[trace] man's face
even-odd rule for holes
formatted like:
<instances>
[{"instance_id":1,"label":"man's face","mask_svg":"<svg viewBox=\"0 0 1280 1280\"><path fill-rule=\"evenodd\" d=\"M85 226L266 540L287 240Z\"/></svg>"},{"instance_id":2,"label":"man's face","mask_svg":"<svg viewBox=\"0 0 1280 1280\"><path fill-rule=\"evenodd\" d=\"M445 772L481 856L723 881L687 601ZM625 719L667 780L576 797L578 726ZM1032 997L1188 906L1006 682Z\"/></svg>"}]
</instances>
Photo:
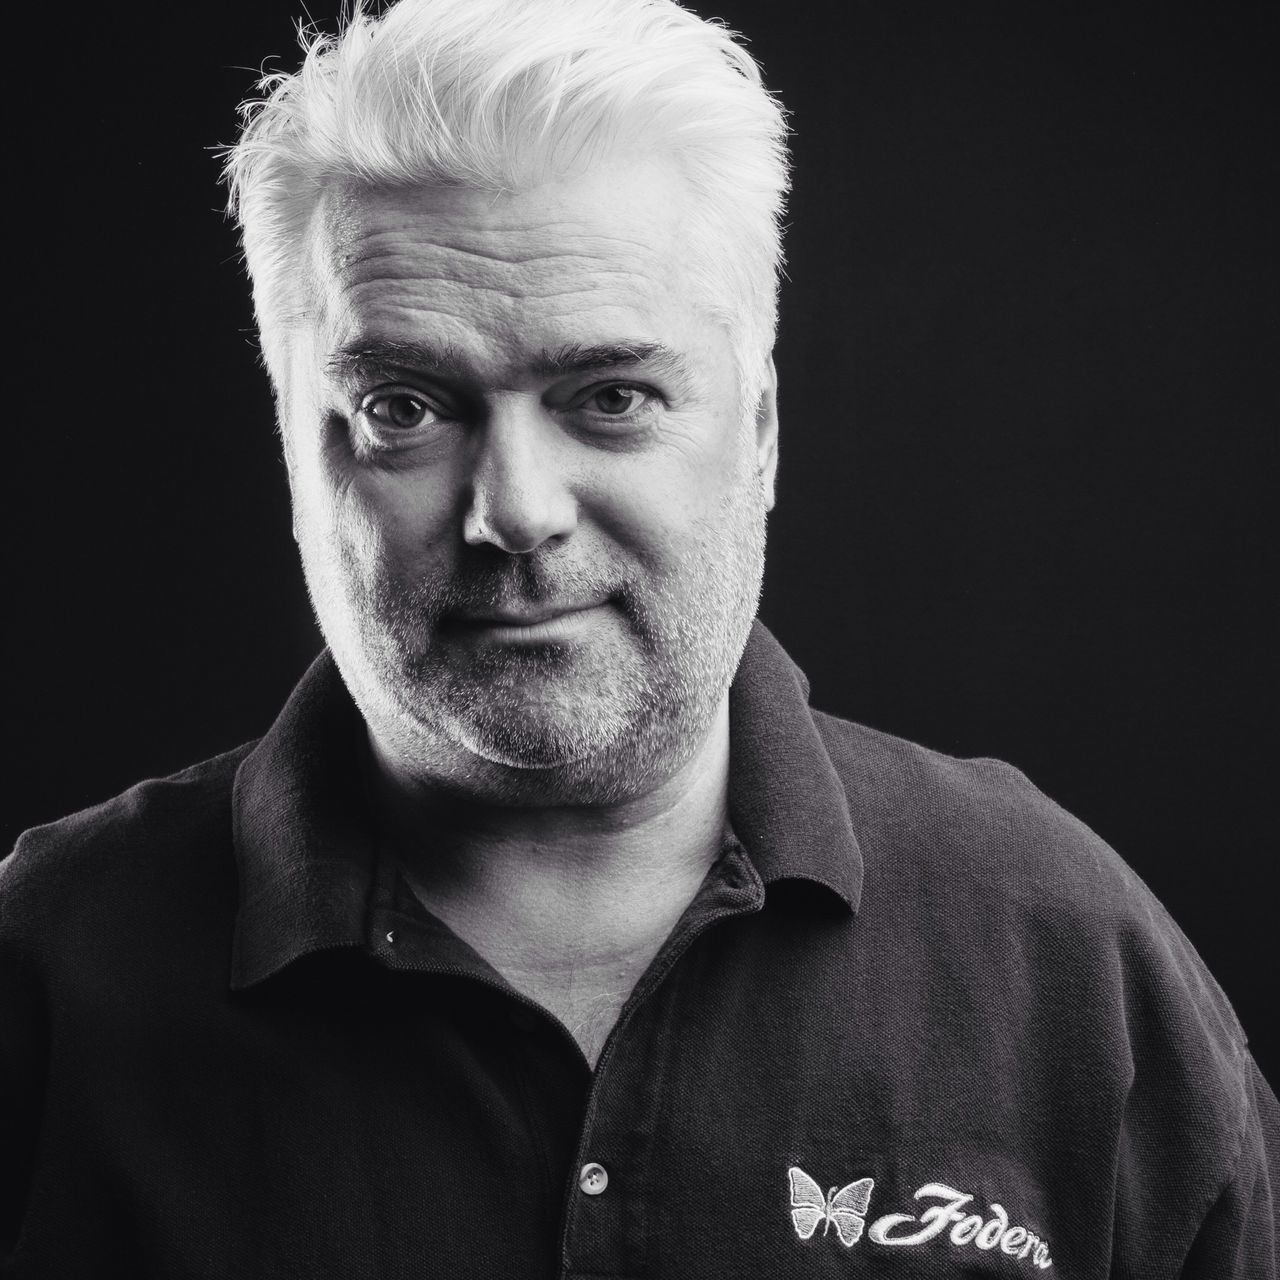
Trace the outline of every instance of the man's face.
<instances>
[{"instance_id":1,"label":"man's face","mask_svg":"<svg viewBox=\"0 0 1280 1280\"><path fill-rule=\"evenodd\" d=\"M513 802L598 803L640 794L685 761L706 735L740 657L759 594L776 431L771 388L761 409L743 405L727 335L704 314L687 281L684 184L664 163L636 160L598 167L585 177L500 196L461 188L329 192L313 219L308 285L314 306L290 340L283 401L296 535L320 624L382 757L404 774Z\"/></svg>"}]
</instances>

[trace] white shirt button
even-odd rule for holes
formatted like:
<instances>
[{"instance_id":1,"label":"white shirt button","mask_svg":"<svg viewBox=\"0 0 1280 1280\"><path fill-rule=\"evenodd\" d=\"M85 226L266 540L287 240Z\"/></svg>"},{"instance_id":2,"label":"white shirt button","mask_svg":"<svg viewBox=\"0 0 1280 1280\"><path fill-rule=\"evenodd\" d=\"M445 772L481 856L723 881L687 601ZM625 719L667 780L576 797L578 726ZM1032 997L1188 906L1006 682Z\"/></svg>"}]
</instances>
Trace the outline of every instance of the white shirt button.
<instances>
[{"instance_id":1,"label":"white shirt button","mask_svg":"<svg viewBox=\"0 0 1280 1280\"><path fill-rule=\"evenodd\" d=\"M581 1170L579 1182L580 1188L584 1194L594 1196L602 1194L608 1185L608 1174L604 1167L598 1163L591 1162L584 1165Z\"/></svg>"}]
</instances>

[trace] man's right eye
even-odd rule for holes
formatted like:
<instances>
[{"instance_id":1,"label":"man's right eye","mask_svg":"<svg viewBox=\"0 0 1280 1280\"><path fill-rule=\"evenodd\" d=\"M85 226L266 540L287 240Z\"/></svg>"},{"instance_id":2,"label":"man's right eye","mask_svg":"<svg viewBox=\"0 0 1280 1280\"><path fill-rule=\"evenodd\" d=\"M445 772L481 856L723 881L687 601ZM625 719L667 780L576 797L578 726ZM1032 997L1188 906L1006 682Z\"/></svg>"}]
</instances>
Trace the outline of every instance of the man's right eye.
<instances>
[{"instance_id":1,"label":"man's right eye","mask_svg":"<svg viewBox=\"0 0 1280 1280\"><path fill-rule=\"evenodd\" d=\"M361 406L361 412L381 426L395 430L410 430L428 423L437 416L427 401L420 396L406 391L397 390L374 393L366 397Z\"/></svg>"}]
</instances>

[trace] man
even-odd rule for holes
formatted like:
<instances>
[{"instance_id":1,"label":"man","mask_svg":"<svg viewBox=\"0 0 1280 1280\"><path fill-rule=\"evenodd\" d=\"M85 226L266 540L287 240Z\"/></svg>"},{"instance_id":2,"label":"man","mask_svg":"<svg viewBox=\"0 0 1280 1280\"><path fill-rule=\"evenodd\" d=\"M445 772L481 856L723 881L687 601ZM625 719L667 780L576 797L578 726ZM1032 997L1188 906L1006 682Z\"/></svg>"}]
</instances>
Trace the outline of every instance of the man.
<instances>
[{"instance_id":1,"label":"man","mask_svg":"<svg viewBox=\"0 0 1280 1280\"><path fill-rule=\"evenodd\" d=\"M1277 1108L1227 1003L1174 925L1116 856L1005 765L947 758L809 709L805 681L755 617L779 430L771 356L784 172L782 113L730 35L663 0L404 0L377 22L357 13L338 40L313 42L299 75L275 78L229 160L292 488L295 536L327 646L265 739L27 835L0 872L0 1006L4 1168L0 1244L14 1276L1012 1276L1273 1277Z\"/></svg>"}]
</instances>

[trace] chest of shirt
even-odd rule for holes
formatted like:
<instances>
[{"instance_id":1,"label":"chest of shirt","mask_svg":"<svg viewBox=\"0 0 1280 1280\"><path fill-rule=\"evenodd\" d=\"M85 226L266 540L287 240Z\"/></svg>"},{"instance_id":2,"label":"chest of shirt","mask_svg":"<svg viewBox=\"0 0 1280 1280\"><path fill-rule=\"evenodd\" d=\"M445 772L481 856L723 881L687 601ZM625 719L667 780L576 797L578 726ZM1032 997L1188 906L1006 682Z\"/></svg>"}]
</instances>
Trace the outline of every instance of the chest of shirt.
<instances>
[{"instance_id":1,"label":"chest of shirt","mask_svg":"<svg viewBox=\"0 0 1280 1280\"><path fill-rule=\"evenodd\" d=\"M178 1010L109 1027L115 1051L99 1058L93 1115L82 1115L84 1170L103 1215L104 1238L126 1226L141 1256L162 1260L154 1274L323 1275L396 1277L423 1274L423 1259L440 1259L438 1274L451 1276L709 1276L940 1275L1107 1274L1112 1197L1105 1138L1118 1131L1122 1082L1110 1080L1098 1046L1057 1047L1029 1032L1051 1009L1014 1008L999 1035L973 1033L1002 1023L978 1011L1014 979L970 966L941 987L936 973L916 992L909 965L887 974L849 919L766 913L727 919L694 938L628 1002L593 1073L562 1025L501 989L465 974L390 971L358 954L307 957L272 985L227 997L216 1019L184 1023ZM129 1132L125 1149L109 1135Z\"/></svg>"}]
</instances>

